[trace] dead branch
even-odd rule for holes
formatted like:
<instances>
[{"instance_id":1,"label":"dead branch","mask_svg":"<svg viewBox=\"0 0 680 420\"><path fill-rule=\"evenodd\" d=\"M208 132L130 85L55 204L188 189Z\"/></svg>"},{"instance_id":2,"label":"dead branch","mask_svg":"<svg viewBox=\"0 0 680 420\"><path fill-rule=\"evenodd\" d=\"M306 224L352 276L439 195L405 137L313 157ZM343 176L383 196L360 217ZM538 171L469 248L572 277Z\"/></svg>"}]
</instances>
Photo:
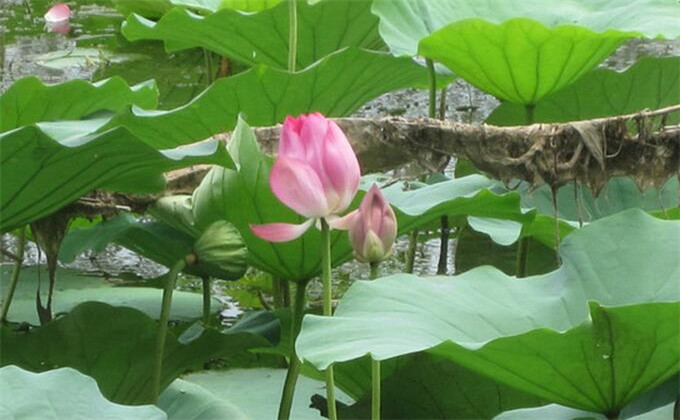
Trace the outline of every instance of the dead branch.
<instances>
[{"instance_id":1,"label":"dead branch","mask_svg":"<svg viewBox=\"0 0 680 420\"><path fill-rule=\"evenodd\" d=\"M335 120L347 135L359 159L363 173L381 172L401 167L412 162L438 162L451 156L465 157L481 170L505 182L515 179L526 181L535 185L546 183L555 188L575 181L588 186L597 193L612 176L624 175L632 177L640 187L660 186L680 171L680 126L664 126L669 113L680 112L680 104L667 108L614 117L564 123L536 124L525 126L503 127L457 123L430 119L411 120L397 117L375 119L353 118L340 118ZM166 194L190 193L198 184L210 167L204 164L167 173L168 182ZM254 128L259 144L264 152L274 153L278 141L280 126ZM125 196L121 203L119 199L109 195L106 207L110 209L121 205L141 211L154 198ZM229 134L221 134L214 137L228 143ZM88 205L81 200L79 206Z\"/></svg>"}]
</instances>

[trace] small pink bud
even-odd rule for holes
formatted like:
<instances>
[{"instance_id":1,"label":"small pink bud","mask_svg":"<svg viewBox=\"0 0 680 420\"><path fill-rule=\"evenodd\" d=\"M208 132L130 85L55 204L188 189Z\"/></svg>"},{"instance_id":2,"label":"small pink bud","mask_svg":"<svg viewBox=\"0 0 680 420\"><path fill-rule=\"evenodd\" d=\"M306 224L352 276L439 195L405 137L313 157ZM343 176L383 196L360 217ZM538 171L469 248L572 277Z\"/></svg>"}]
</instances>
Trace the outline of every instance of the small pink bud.
<instances>
[{"instance_id":1,"label":"small pink bud","mask_svg":"<svg viewBox=\"0 0 680 420\"><path fill-rule=\"evenodd\" d=\"M54 23L66 21L71 17L71 11L68 5L64 3L60 3L50 8L44 16L44 18L47 23Z\"/></svg>"},{"instance_id":2,"label":"small pink bud","mask_svg":"<svg viewBox=\"0 0 680 420\"><path fill-rule=\"evenodd\" d=\"M355 252L355 256L362 262L380 262L391 254L397 231L397 221L393 210L375 183L363 198L359 208L353 215L349 228L349 238Z\"/></svg>"}]
</instances>

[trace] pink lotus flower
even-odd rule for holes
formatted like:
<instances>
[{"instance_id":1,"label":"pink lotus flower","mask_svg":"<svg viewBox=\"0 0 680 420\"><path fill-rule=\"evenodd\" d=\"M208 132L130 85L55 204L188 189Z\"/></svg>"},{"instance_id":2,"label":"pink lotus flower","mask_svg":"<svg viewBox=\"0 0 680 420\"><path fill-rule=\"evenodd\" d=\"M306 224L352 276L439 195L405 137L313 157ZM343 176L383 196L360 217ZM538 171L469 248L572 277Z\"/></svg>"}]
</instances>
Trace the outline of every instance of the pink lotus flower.
<instances>
[{"instance_id":1,"label":"pink lotus flower","mask_svg":"<svg viewBox=\"0 0 680 420\"><path fill-rule=\"evenodd\" d=\"M67 21L71 16L71 11L68 5L64 3L60 3L50 8L44 16L45 21L48 23L55 23Z\"/></svg>"},{"instance_id":2,"label":"pink lotus flower","mask_svg":"<svg viewBox=\"0 0 680 420\"><path fill-rule=\"evenodd\" d=\"M279 144L279 153L270 173L270 186L275 196L284 204L309 220L299 225L283 223L276 223L251 226L252 231L259 237L271 242L283 242L292 240L300 236L318 219L325 218L331 227L342 228L344 220L338 217L350 204L357 192L360 179L360 171L358 161L345 135L336 124L319 113L314 113L297 118L287 117L284 123Z\"/></svg>"},{"instance_id":3,"label":"pink lotus flower","mask_svg":"<svg viewBox=\"0 0 680 420\"><path fill-rule=\"evenodd\" d=\"M395 214L391 207L375 183L364 197L358 210L350 214L349 229L349 238L355 252L356 258L361 261L370 263L379 262L388 257L391 253L397 232L397 222Z\"/></svg>"}]
</instances>

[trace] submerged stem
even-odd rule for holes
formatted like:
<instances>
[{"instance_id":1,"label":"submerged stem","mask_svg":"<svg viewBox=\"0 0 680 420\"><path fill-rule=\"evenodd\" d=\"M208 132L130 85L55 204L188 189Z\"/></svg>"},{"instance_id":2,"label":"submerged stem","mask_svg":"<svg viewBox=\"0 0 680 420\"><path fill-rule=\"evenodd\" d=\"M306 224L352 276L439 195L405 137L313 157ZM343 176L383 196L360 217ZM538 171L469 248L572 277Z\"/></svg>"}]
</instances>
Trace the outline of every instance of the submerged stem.
<instances>
[{"instance_id":1,"label":"submerged stem","mask_svg":"<svg viewBox=\"0 0 680 420\"><path fill-rule=\"evenodd\" d=\"M167 277L166 283L163 292L162 304L156 341L155 354L152 376L152 395L154 402L157 402L161 391L162 362L167 332L173 293L178 275L187 264L184 258L176 263L171 269Z\"/></svg>"},{"instance_id":2,"label":"submerged stem","mask_svg":"<svg viewBox=\"0 0 680 420\"><path fill-rule=\"evenodd\" d=\"M405 270L406 273L412 274L414 270L415 259L418 237L418 230L412 230L409 234L409 239L407 251L406 253Z\"/></svg>"},{"instance_id":3,"label":"submerged stem","mask_svg":"<svg viewBox=\"0 0 680 420\"><path fill-rule=\"evenodd\" d=\"M332 316L332 294L331 271L331 256L330 229L326 219L320 219L321 225L322 249L321 248L322 260L322 273L323 295L323 316ZM333 366L331 365L325 370L325 377L327 398L328 416L329 420L337 420L337 412L335 400L335 391Z\"/></svg>"},{"instance_id":4,"label":"submerged stem","mask_svg":"<svg viewBox=\"0 0 680 420\"><path fill-rule=\"evenodd\" d=\"M9 309L18 281L21 269L26 239L26 227L22 227L19 232L17 244L15 265L14 266L11 274L9 287L2 305L2 308L0 314L0 324L5 323Z\"/></svg>"},{"instance_id":5,"label":"submerged stem","mask_svg":"<svg viewBox=\"0 0 680 420\"><path fill-rule=\"evenodd\" d=\"M203 322L205 326L208 326L210 322L211 310L211 286L209 277L202 277L202 284L203 306Z\"/></svg>"},{"instance_id":6,"label":"submerged stem","mask_svg":"<svg viewBox=\"0 0 680 420\"><path fill-rule=\"evenodd\" d=\"M305 299L306 283L296 285L296 292L291 322L291 332L293 339L291 340L290 359L279 408L278 416L278 420L288 420L290 416L295 390L297 379L299 375L301 364L295 349L295 343L299 333L304 313Z\"/></svg>"},{"instance_id":7,"label":"submerged stem","mask_svg":"<svg viewBox=\"0 0 680 420\"><path fill-rule=\"evenodd\" d=\"M296 70L297 42L298 32L297 3L296 5L297 0L289 0L289 43L288 66L288 71L293 72Z\"/></svg>"}]
</instances>

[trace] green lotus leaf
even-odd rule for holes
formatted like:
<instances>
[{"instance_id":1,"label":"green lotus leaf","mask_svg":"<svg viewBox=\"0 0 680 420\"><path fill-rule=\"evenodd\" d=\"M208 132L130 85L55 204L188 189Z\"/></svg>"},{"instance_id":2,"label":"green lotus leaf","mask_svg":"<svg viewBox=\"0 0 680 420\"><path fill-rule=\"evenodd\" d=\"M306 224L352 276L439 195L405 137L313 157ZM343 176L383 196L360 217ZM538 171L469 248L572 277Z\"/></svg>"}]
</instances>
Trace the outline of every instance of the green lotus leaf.
<instances>
[{"instance_id":1,"label":"green lotus leaf","mask_svg":"<svg viewBox=\"0 0 680 420\"><path fill-rule=\"evenodd\" d=\"M89 420L95 418L104 418L112 420L166 420L166 415L160 409L151 405L137 406L126 406L110 402L102 395L93 379L71 368L62 368L36 374L11 365L0 368L0 393L5 396L0 402L0 420L21 419L58 419Z\"/></svg>"},{"instance_id":2,"label":"green lotus leaf","mask_svg":"<svg viewBox=\"0 0 680 420\"><path fill-rule=\"evenodd\" d=\"M517 18L497 24L480 19L463 20L449 25L435 32L420 42L418 51L423 55L444 64L470 83L502 100L524 105L533 105L547 95L557 91L573 82L611 54L626 40L635 34L612 30L600 33L576 26L558 26L551 29L539 22L523 18Z\"/></svg>"},{"instance_id":3,"label":"green lotus leaf","mask_svg":"<svg viewBox=\"0 0 680 420\"><path fill-rule=\"evenodd\" d=\"M419 353L396 359L396 366L385 372L386 363L381 364L381 417L388 419L433 419L440 418L465 420L472 419L490 419L500 412L521 407L531 407L543 404L540 399L507 386L452 363L447 359L425 353ZM369 419L371 410L370 367L367 377L368 392L354 404L348 407L340 407L339 418L362 419ZM335 366L336 372L342 371L346 364L340 364Z\"/></svg>"},{"instance_id":4,"label":"green lotus leaf","mask_svg":"<svg viewBox=\"0 0 680 420\"><path fill-rule=\"evenodd\" d=\"M215 394L198 385L192 383L181 379L176 379L160 396L157 405L166 412L169 420L250 420L238 407L226 400L218 398Z\"/></svg>"},{"instance_id":5,"label":"green lotus leaf","mask_svg":"<svg viewBox=\"0 0 680 420\"><path fill-rule=\"evenodd\" d=\"M639 60L634 65L622 72L606 69L594 69L573 83L560 90L545 97L536 103L532 114L533 122L566 122L628 114L647 109L657 109L677 104L680 93L680 57L657 58L647 57ZM495 125L523 125L528 123L525 106L508 102L504 102L491 113L486 122ZM671 124L678 121L677 115L670 114L667 123Z\"/></svg>"},{"instance_id":6,"label":"green lotus leaf","mask_svg":"<svg viewBox=\"0 0 680 420\"><path fill-rule=\"evenodd\" d=\"M210 371L194 373L185 376L184 380L198 385L212 392L219 398L229 401L238 401L239 408L251 419L267 419L276 418L278 404L272 402L279 401L286 374L286 369L256 368L251 369L232 369L224 371ZM310 397L316 394L324 394L324 381L311 379L301 376L298 380L291 413L291 418L298 420L319 420L324 419L317 410L310 408ZM342 392L337 392L338 401L346 403L350 401Z\"/></svg>"},{"instance_id":7,"label":"green lotus leaf","mask_svg":"<svg viewBox=\"0 0 680 420\"><path fill-rule=\"evenodd\" d=\"M584 186L565 185L558 190L557 199L560 218L572 221L576 221L580 219L584 222L589 222L627 209L638 208L648 211L658 210L659 216L679 205L678 181L676 177L671 178L659 189L650 187L642 191L636 186L634 181L627 177L614 177L605 186L596 198L590 189ZM553 215L552 194L549 187L542 186L532 191L528 185L522 184L519 188L522 198L522 207L534 207L539 213ZM575 189L577 189L578 199L576 198Z\"/></svg>"},{"instance_id":8,"label":"green lotus leaf","mask_svg":"<svg viewBox=\"0 0 680 420\"><path fill-rule=\"evenodd\" d=\"M36 123L63 120L77 120L97 112L105 110L116 112L130 105L134 105L144 109L152 109L156 107L158 98L158 91L153 80L130 87L121 77L114 77L94 83L78 79L59 84L51 85L46 84L36 77L26 77L14 83L0 98L0 132L8 131L19 127Z\"/></svg>"},{"instance_id":9,"label":"green lotus leaf","mask_svg":"<svg viewBox=\"0 0 680 420\"><path fill-rule=\"evenodd\" d=\"M95 275L86 275L70 269L58 269L53 304L54 313L64 313L70 311L83 301L91 300L118 306L127 306L132 307L155 319L159 318L162 296L162 289L150 287L116 287L116 283ZM40 325L36 309L36 292L40 283L44 300L48 283L46 270L38 267L23 267L19 281L7 317L10 322L21 323L26 322L33 325ZM175 290L170 318L174 321L190 321L201 317L202 297L200 293ZM13 265L2 265L0 269L0 283L3 297L8 288ZM221 306L216 300L213 304L215 313ZM156 248L161 248L156 241Z\"/></svg>"},{"instance_id":10,"label":"green lotus leaf","mask_svg":"<svg viewBox=\"0 0 680 420\"><path fill-rule=\"evenodd\" d=\"M153 400L151 378L157 330L157 323L143 313L129 307L116 307L97 302L86 302L76 307L68 314L42 327L27 332L12 332L6 327L1 328L3 349L2 365L14 364L28 370L39 372L65 366L71 367L95 379L103 395L112 401L128 404L146 403ZM188 370L200 369L205 361L215 358L228 358L249 349L269 345L264 338L250 332L222 333L212 329L205 329L197 336L187 342L181 342L169 331L163 357L162 388L166 387L181 374Z\"/></svg>"},{"instance_id":11,"label":"green lotus leaf","mask_svg":"<svg viewBox=\"0 0 680 420\"><path fill-rule=\"evenodd\" d=\"M503 0L478 0L473 2L457 1L387 0L375 0L371 10L380 18L380 33L394 55L416 55L418 51L418 42L433 32L451 23L467 19L481 18L493 23L500 23L515 18L530 18L550 27L562 25L578 25L596 32L603 32L609 29L636 32L651 38L659 37L674 38L680 34L676 17L676 6L671 1L657 0L645 0L634 2L624 2L613 0L588 1L580 0L564 0L546 7L537 7L533 0L517 0L510 2Z\"/></svg>"},{"instance_id":12,"label":"green lotus leaf","mask_svg":"<svg viewBox=\"0 0 680 420\"><path fill-rule=\"evenodd\" d=\"M113 120L112 125L124 125L136 135L167 148L189 143L231 130L235 127L239 113L243 113L252 126L270 126L282 122L285 116L317 111L331 117L340 117L349 115L369 100L393 90L411 87L426 88L428 81L427 72L423 67L406 58L397 60L388 54L357 49L346 49L327 56L301 72L292 73L260 66L231 77L221 78L188 104L170 111L149 111L133 109Z\"/></svg>"},{"instance_id":13,"label":"green lotus leaf","mask_svg":"<svg viewBox=\"0 0 680 420\"><path fill-rule=\"evenodd\" d=\"M206 16L199 16L181 8L175 8L167 12L157 23L137 15L130 15L122 27L122 32L128 40L154 39L164 41L167 50L171 52L194 47L202 47L249 65L263 64L279 69L288 69L288 36L289 6L286 1L254 14L246 14L230 8L224 8ZM370 11L371 2L364 0L347 1L324 1L312 6L304 1L297 1L298 19L297 69L303 69L335 51L348 47L371 49L383 49L384 45L378 33L378 20ZM234 5L240 2L227 0L226 5L230 2Z\"/></svg>"},{"instance_id":14,"label":"green lotus leaf","mask_svg":"<svg viewBox=\"0 0 680 420\"><path fill-rule=\"evenodd\" d=\"M212 140L180 148L161 150L121 127L101 130L110 119L104 118L95 120L42 123L25 126L0 134L0 174L1 184L0 193L1 231L5 232L39 219L60 209L93 190L98 188L116 191L146 193L162 189L164 185L163 172L200 163L209 163L229 165L231 161L223 146Z\"/></svg>"},{"instance_id":15,"label":"green lotus leaf","mask_svg":"<svg viewBox=\"0 0 680 420\"><path fill-rule=\"evenodd\" d=\"M561 245L562 266L549 274L521 279L510 277L490 267L481 267L456 277L420 278L408 275L396 275L369 282L356 282L346 294L333 318L306 315L297 345L299 356L322 370L331 363L358 358L368 353L379 360L427 350L510 386L556 403L604 414L615 412L639 395L654 388L678 372L680 368L680 324L680 288L678 284L680 237L680 222L659 220L639 210L629 210L592 223L568 236Z\"/></svg>"}]
</instances>

